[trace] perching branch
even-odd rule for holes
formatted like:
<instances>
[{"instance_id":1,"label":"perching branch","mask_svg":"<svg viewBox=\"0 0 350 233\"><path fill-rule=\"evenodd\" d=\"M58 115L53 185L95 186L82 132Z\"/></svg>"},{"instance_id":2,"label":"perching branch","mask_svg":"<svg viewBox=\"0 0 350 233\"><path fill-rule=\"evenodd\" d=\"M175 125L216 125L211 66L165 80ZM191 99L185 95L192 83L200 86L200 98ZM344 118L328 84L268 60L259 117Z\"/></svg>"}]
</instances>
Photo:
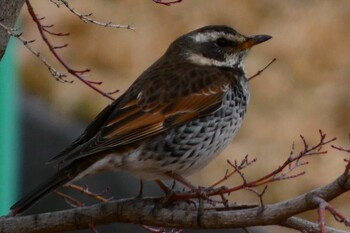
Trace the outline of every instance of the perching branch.
<instances>
[{"instance_id":1,"label":"perching branch","mask_svg":"<svg viewBox=\"0 0 350 233\"><path fill-rule=\"evenodd\" d=\"M297 217L290 217L279 225L298 230L301 232L314 233L318 233L320 232L320 228L318 223L311 222ZM348 233L348 231L344 231L337 229L329 227L326 227L326 229L327 233Z\"/></svg>"},{"instance_id":2,"label":"perching branch","mask_svg":"<svg viewBox=\"0 0 350 233\"><path fill-rule=\"evenodd\" d=\"M217 202L215 206L208 202L201 205L202 209L198 210L197 204L193 205L182 199L162 205L163 197L125 199L105 202L86 207L82 207L61 211L21 217L9 217L0 219L0 233L7 233L14 232L23 233L61 232L70 230L89 228L95 230L95 226L116 222L133 223L148 226L158 226L154 229L170 228L175 229L198 228L204 229L209 228L242 228L254 226L278 225L299 230L303 232L322 232L343 233L344 231L327 227L324 213L327 209L337 221L349 228L350 220L328 203L332 200L350 190L350 177L349 168L350 161L347 159L344 171L339 177L329 184L306 193L292 199L273 204L264 204L262 198L264 191L257 192L248 186L244 188L254 192L259 196L261 205L241 205ZM336 139L326 139L325 134L320 131L320 142L313 146L309 145L303 137L304 149L297 155L291 154L287 161L295 161L306 155L325 154L321 147ZM319 209L319 223L313 223L294 216L312 209ZM252 163L246 157L243 162L236 166L241 169ZM244 182L248 184L249 180Z\"/></svg>"},{"instance_id":3,"label":"perching branch","mask_svg":"<svg viewBox=\"0 0 350 233\"><path fill-rule=\"evenodd\" d=\"M201 213L200 219L198 216L198 212L192 205L183 207L184 202L176 202L171 207L163 208L158 208L159 198L129 199L117 200L90 206L55 212L28 216L3 218L0 219L0 232L5 233L28 233L59 232L77 229L84 229L88 228L90 223L97 225L106 224L114 222L134 223L138 224L172 228L197 228L206 229L210 228L214 229L223 228L238 228L254 226L271 225L294 226L288 219L297 214L310 210L318 208L318 203L316 198L321 198L326 201L330 201L350 189L350 175L343 174L332 182L324 186L289 200L269 205L265 205L263 210L259 207L235 210L227 210L217 211L214 207L210 207ZM338 233L343 232L335 229L334 232ZM312 232L320 232L320 227L318 230Z\"/></svg>"}]
</instances>

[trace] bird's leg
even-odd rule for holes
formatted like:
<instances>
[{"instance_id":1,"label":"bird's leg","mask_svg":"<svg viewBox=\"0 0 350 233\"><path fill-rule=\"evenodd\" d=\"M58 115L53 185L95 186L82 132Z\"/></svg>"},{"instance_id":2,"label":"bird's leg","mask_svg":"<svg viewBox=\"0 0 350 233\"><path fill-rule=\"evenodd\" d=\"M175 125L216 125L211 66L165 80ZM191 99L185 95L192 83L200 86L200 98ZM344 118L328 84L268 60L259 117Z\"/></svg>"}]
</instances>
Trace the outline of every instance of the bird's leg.
<instances>
[{"instance_id":1,"label":"bird's leg","mask_svg":"<svg viewBox=\"0 0 350 233\"><path fill-rule=\"evenodd\" d=\"M164 207L164 206L169 204L173 202L171 201L172 197L176 196L176 192L174 192L174 190L168 187L163 181L159 180L154 180L164 192L165 194L165 196L159 200L159 201L156 205L153 211L154 214L156 214L158 210L159 209ZM184 201L190 204L193 204L195 207L196 205L197 204L190 200L186 200Z\"/></svg>"},{"instance_id":2,"label":"bird's leg","mask_svg":"<svg viewBox=\"0 0 350 233\"><path fill-rule=\"evenodd\" d=\"M160 199L157 203L152 211L152 212L155 217L158 213L158 209L162 208L170 199L174 194L172 189L171 189L162 181L158 179L153 181L162 189L165 194L165 197Z\"/></svg>"},{"instance_id":3,"label":"bird's leg","mask_svg":"<svg viewBox=\"0 0 350 233\"><path fill-rule=\"evenodd\" d=\"M136 197L137 198L142 198L143 197L143 193L144 185L143 179L140 179L139 193L138 194Z\"/></svg>"},{"instance_id":4,"label":"bird's leg","mask_svg":"<svg viewBox=\"0 0 350 233\"><path fill-rule=\"evenodd\" d=\"M171 189L162 181L157 179L156 181L155 179L156 184L161 188L166 195L167 196L172 194L173 193L172 189Z\"/></svg>"},{"instance_id":5,"label":"bird's leg","mask_svg":"<svg viewBox=\"0 0 350 233\"><path fill-rule=\"evenodd\" d=\"M167 176L177 181L185 186L191 190L194 191L199 190L196 187L183 177L175 173L171 173L170 172L166 173Z\"/></svg>"},{"instance_id":6,"label":"bird's leg","mask_svg":"<svg viewBox=\"0 0 350 233\"><path fill-rule=\"evenodd\" d=\"M187 180L183 177L175 173L166 173L168 176L182 184L187 187L193 192L196 192L198 196L199 202L199 212L202 207L200 205L202 204L203 206L203 200L205 200L212 204L213 205L214 205L219 202L217 201L212 199L207 195L212 189L198 186L200 187L197 188ZM225 205L227 203L226 200L223 195L220 195L222 199L223 200L218 203L222 203L221 202ZM221 187L217 189L220 190L224 189L225 191L225 187ZM173 193L173 195L177 195L175 194Z\"/></svg>"}]
</instances>

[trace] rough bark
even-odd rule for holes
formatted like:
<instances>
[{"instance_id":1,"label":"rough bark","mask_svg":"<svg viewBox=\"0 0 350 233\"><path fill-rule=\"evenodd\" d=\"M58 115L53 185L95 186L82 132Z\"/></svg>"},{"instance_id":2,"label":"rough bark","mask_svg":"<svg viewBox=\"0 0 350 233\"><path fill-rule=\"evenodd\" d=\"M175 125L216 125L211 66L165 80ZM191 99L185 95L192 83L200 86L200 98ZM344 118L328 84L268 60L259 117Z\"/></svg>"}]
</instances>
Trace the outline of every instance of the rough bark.
<instances>
[{"instance_id":1,"label":"rough bark","mask_svg":"<svg viewBox=\"0 0 350 233\"><path fill-rule=\"evenodd\" d=\"M1 22L8 27L13 28L19 15L21 9L24 3L24 0L1 0L0 3L0 22ZM0 62L6 50L10 37L10 36L5 29L0 27Z\"/></svg>"},{"instance_id":2,"label":"rough bark","mask_svg":"<svg viewBox=\"0 0 350 233\"><path fill-rule=\"evenodd\" d=\"M206 209L202 211L195 210L189 206L186 208L177 205L165 208L157 208L160 198L130 199L118 200L86 207L76 208L68 210L21 217L10 217L0 219L0 233L28 233L59 232L71 230L88 228L90 224L98 225L116 222L132 223L174 228L236 228L267 225L278 225L287 226L293 228L299 228L302 226L309 226L310 232L321 232L316 224L307 225L307 221L303 222L290 218L298 214L313 209L318 208L319 204L316 200L320 198L326 201L330 201L350 189L350 174L344 174L331 183L292 199L274 204L251 208L235 210L217 209ZM330 232L339 233L344 231L334 229Z\"/></svg>"}]
</instances>

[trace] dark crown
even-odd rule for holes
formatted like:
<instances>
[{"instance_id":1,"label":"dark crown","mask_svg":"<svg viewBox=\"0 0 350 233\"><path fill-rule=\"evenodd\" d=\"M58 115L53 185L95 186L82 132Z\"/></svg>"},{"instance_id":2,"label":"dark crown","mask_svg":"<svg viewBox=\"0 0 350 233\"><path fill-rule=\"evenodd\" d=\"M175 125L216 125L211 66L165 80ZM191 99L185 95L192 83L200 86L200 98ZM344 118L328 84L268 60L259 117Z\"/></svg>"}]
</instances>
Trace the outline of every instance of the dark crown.
<instances>
[{"instance_id":1,"label":"dark crown","mask_svg":"<svg viewBox=\"0 0 350 233\"><path fill-rule=\"evenodd\" d=\"M213 25L209 26L206 26L186 34L180 37L171 44L168 50L169 53L174 53L179 55L183 58L186 59L192 63L199 65L203 65L227 67L242 66L244 57L247 53L248 49L256 44L263 42L271 38L270 36L262 35L250 37L245 36L239 33L235 30L227 26L219 25Z\"/></svg>"}]
</instances>

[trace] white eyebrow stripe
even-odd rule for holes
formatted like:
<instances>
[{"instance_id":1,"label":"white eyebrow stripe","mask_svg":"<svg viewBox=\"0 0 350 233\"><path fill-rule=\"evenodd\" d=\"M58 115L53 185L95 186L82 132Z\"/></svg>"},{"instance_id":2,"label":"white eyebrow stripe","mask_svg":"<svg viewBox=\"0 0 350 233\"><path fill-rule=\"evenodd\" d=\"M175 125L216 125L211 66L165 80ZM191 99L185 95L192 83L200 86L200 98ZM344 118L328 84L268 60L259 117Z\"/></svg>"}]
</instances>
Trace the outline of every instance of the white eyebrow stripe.
<instances>
[{"instance_id":1,"label":"white eyebrow stripe","mask_svg":"<svg viewBox=\"0 0 350 233\"><path fill-rule=\"evenodd\" d=\"M238 55L236 54L234 54L230 55L229 59L227 59L224 61L220 61L206 57L205 58L202 54L192 53L188 53L188 55L187 60L192 63L197 65L206 66L228 67L232 67L236 65L241 66L243 65L241 64L237 64L239 59Z\"/></svg>"},{"instance_id":2,"label":"white eyebrow stripe","mask_svg":"<svg viewBox=\"0 0 350 233\"><path fill-rule=\"evenodd\" d=\"M195 42L199 42L199 43L203 42L214 41L221 37L223 37L229 40L233 40L238 39L237 37L231 34L228 34L224 32L207 32L203 33L198 33L194 35L190 36Z\"/></svg>"}]
</instances>

